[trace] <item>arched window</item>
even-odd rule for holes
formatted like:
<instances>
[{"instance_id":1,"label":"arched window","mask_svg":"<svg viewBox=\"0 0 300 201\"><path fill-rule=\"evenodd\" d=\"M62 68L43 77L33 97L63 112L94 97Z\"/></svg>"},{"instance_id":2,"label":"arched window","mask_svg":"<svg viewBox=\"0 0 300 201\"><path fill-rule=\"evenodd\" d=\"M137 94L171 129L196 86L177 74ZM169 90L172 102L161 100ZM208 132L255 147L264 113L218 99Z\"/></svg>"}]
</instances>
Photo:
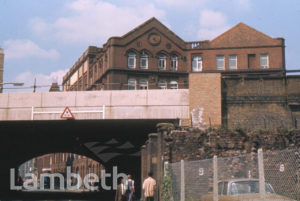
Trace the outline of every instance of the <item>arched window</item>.
<instances>
[{"instance_id":1,"label":"arched window","mask_svg":"<svg viewBox=\"0 0 300 201\"><path fill-rule=\"evenodd\" d=\"M166 70L166 56L161 54L160 56L159 54L158 61L158 66L159 70Z\"/></svg>"},{"instance_id":2,"label":"arched window","mask_svg":"<svg viewBox=\"0 0 300 201\"><path fill-rule=\"evenodd\" d=\"M135 68L136 66L136 54L134 52L130 52L128 55L128 68Z\"/></svg>"},{"instance_id":3,"label":"arched window","mask_svg":"<svg viewBox=\"0 0 300 201\"><path fill-rule=\"evenodd\" d=\"M170 81L169 86L170 84L170 89L178 89L178 82L176 81Z\"/></svg>"},{"instance_id":4,"label":"arched window","mask_svg":"<svg viewBox=\"0 0 300 201\"><path fill-rule=\"evenodd\" d=\"M202 57L200 56L194 56L192 62L192 70L195 71L202 71Z\"/></svg>"},{"instance_id":5,"label":"arched window","mask_svg":"<svg viewBox=\"0 0 300 201\"><path fill-rule=\"evenodd\" d=\"M172 55L174 56L171 56L170 66L170 70L177 71L178 67L178 57L176 55Z\"/></svg>"},{"instance_id":6,"label":"arched window","mask_svg":"<svg viewBox=\"0 0 300 201\"><path fill-rule=\"evenodd\" d=\"M158 88L161 89L167 89L167 81L165 80L159 80L158 83Z\"/></svg>"},{"instance_id":7,"label":"arched window","mask_svg":"<svg viewBox=\"0 0 300 201\"><path fill-rule=\"evenodd\" d=\"M143 69L148 69L148 55L147 54L143 54L142 56L141 54L140 63L140 68Z\"/></svg>"},{"instance_id":8,"label":"arched window","mask_svg":"<svg viewBox=\"0 0 300 201\"><path fill-rule=\"evenodd\" d=\"M136 90L136 79L131 79L133 78L129 79L128 80L128 90Z\"/></svg>"}]
</instances>

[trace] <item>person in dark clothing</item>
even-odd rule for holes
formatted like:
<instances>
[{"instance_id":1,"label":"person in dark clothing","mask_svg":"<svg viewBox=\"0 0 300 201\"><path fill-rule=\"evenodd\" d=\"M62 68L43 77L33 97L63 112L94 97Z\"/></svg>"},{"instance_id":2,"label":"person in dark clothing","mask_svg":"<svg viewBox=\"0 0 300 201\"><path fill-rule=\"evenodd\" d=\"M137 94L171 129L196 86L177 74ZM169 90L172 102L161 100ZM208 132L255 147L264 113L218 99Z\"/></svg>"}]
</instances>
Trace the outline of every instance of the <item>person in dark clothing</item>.
<instances>
[{"instance_id":1,"label":"person in dark clothing","mask_svg":"<svg viewBox=\"0 0 300 201\"><path fill-rule=\"evenodd\" d=\"M128 179L126 183L127 185L127 191L128 201L132 201L133 199L133 195L135 191L135 186L133 178L132 180L132 175L128 174Z\"/></svg>"}]
</instances>

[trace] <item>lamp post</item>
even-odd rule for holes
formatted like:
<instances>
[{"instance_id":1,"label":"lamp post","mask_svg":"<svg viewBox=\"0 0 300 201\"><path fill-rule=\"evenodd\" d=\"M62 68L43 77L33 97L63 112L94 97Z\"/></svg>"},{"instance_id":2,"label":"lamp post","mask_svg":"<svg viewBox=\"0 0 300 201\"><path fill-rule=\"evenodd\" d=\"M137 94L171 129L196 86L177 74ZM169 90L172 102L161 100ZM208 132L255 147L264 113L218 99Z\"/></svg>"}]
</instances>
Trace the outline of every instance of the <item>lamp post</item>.
<instances>
[{"instance_id":1,"label":"lamp post","mask_svg":"<svg viewBox=\"0 0 300 201\"><path fill-rule=\"evenodd\" d=\"M2 82L4 83L0 83L0 93L2 93L3 87L3 85L9 85L18 86L22 86L25 84L21 82Z\"/></svg>"}]
</instances>

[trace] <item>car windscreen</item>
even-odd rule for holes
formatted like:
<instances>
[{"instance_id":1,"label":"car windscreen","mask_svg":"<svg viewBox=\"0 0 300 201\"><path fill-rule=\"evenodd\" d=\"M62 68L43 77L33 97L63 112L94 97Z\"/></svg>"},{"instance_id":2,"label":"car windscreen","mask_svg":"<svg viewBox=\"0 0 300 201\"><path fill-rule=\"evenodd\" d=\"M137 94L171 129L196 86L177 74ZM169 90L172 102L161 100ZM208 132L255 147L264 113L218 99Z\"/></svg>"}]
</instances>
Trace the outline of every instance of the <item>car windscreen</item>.
<instances>
[{"instance_id":1,"label":"car windscreen","mask_svg":"<svg viewBox=\"0 0 300 201\"><path fill-rule=\"evenodd\" d=\"M257 181L238 181L240 182L235 182L231 183L230 192L231 195L242 194L248 194L255 193L259 193L259 182ZM265 184L265 188L267 193L274 193L274 192L270 184L266 182Z\"/></svg>"}]
</instances>

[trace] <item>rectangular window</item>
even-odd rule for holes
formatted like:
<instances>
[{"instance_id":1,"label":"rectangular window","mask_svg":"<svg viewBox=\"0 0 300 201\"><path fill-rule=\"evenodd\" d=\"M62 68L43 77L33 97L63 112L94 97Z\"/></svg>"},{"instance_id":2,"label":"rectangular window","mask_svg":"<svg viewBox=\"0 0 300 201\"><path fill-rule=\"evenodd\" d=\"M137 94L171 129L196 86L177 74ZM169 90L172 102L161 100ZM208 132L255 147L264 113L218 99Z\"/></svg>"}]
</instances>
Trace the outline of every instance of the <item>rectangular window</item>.
<instances>
[{"instance_id":1,"label":"rectangular window","mask_svg":"<svg viewBox=\"0 0 300 201\"><path fill-rule=\"evenodd\" d=\"M134 53L129 53L128 56L128 68L135 68L136 56Z\"/></svg>"},{"instance_id":2,"label":"rectangular window","mask_svg":"<svg viewBox=\"0 0 300 201\"><path fill-rule=\"evenodd\" d=\"M148 56L146 55L142 55L140 59L140 68L143 69L148 69Z\"/></svg>"},{"instance_id":3,"label":"rectangular window","mask_svg":"<svg viewBox=\"0 0 300 201\"><path fill-rule=\"evenodd\" d=\"M128 90L136 90L136 80L134 79L128 79Z\"/></svg>"},{"instance_id":4,"label":"rectangular window","mask_svg":"<svg viewBox=\"0 0 300 201\"><path fill-rule=\"evenodd\" d=\"M148 80L146 79L142 79L140 80L139 81L139 89L146 90L148 89Z\"/></svg>"},{"instance_id":5,"label":"rectangular window","mask_svg":"<svg viewBox=\"0 0 300 201\"><path fill-rule=\"evenodd\" d=\"M200 56L194 56L192 60L192 70L195 71L202 71L202 57Z\"/></svg>"},{"instance_id":6,"label":"rectangular window","mask_svg":"<svg viewBox=\"0 0 300 201\"><path fill-rule=\"evenodd\" d=\"M166 56L162 55L160 55L158 61L158 66L159 70L166 70Z\"/></svg>"},{"instance_id":7,"label":"rectangular window","mask_svg":"<svg viewBox=\"0 0 300 201\"><path fill-rule=\"evenodd\" d=\"M269 68L269 55L267 54L261 54L260 57L260 66L262 69Z\"/></svg>"},{"instance_id":8,"label":"rectangular window","mask_svg":"<svg viewBox=\"0 0 300 201\"><path fill-rule=\"evenodd\" d=\"M170 70L177 71L178 65L178 57L176 56L171 56Z\"/></svg>"},{"instance_id":9,"label":"rectangular window","mask_svg":"<svg viewBox=\"0 0 300 201\"><path fill-rule=\"evenodd\" d=\"M217 55L216 60L216 64L217 70L225 70L225 59L224 55Z\"/></svg>"},{"instance_id":10,"label":"rectangular window","mask_svg":"<svg viewBox=\"0 0 300 201\"><path fill-rule=\"evenodd\" d=\"M229 68L230 70L234 70L237 69L237 55L230 55L229 58Z\"/></svg>"}]
</instances>

